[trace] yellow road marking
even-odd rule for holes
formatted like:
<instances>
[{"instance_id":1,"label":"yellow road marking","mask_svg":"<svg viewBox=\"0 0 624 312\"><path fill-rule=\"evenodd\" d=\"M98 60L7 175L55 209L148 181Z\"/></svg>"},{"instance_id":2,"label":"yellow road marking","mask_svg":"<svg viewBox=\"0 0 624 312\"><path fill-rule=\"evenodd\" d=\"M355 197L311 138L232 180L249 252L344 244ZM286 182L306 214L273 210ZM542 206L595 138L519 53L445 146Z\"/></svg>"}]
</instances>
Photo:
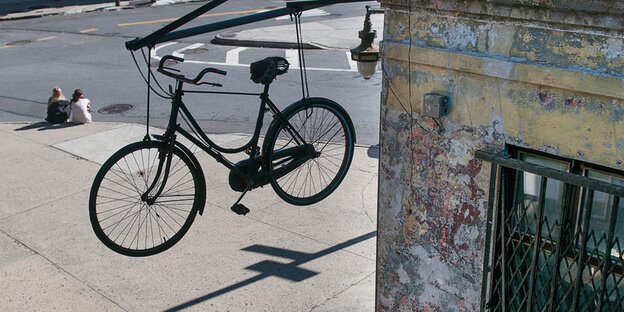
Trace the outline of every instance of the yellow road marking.
<instances>
[{"instance_id":1,"label":"yellow road marking","mask_svg":"<svg viewBox=\"0 0 624 312\"><path fill-rule=\"evenodd\" d=\"M86 29L78 31L81 33L86 33L96 31L99 29L97 28L89 28L91 29Z\"/></svg>"},{"instance_id":2,"label":"yellow road marking","mask_svg":"<svg viewBox=\"0 0 624 312\"><path fill-rule=\"evenodd\" d=\"M16 46L14 45L6 45L4 46L0 46L0 49L8 48Z\"/></svg>"},{"instance_id":3,"label":"yellow road marking","mask_svg":"<svg viewBox=\"0 0 624 312\"><path fill-rule=\"evenodd\" d=\"M38 39L36 40L38 41L43 41L48 40L55 39L58 37L54 36L48 36L50 37L46 37Z\"/></svg>"},{"instance_id":4,"label":"yellow road marking","mask_svg":"<svg viewBox=\"0 0 624 312\"><path fill-rule=\"evenodd\" d=\"M218 16L229 15L238 14L253 13L263 11L267 11L267 9L253 9L255 10L239 11L231 12L217 13L200 15L199 17L207 17ZM169 22L177 20L179 18L171 18L167 19L164 19L148 21L137 22L129 23L125 23L119 24L116 26L121 27L146 24L156 23Z\"/></svg>"}]
</instances>

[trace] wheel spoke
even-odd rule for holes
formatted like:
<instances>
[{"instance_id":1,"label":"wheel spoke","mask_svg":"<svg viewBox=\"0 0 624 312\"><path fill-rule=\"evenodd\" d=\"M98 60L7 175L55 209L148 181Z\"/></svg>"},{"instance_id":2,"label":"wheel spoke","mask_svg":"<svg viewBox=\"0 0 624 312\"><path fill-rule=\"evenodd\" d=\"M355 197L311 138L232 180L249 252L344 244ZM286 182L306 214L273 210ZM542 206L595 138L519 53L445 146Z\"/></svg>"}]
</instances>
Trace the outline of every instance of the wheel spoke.
<instances>
[{"instance_id":1,"label":"wheel spoke","mask_svg":"<svg viewBox=\"0 0 624 312\"><path fill-rule=\"evenodd\" d=\"M104 165L96 177L94 185L97 189L91 193L90 204L90 213L92 217L93 227L99 239L116 252L132 256L143 256L158 253L172 246L185 234L194 219L196 202L199 192L193 165L189 158L176 148L171 154L170 167L166 170L167 158L158 177L155 173L160 161L160 156L164 147L162 142L151 141L131 144L115 154ZM141 197L151 184L155 185L150 196L154 196L162 189L153 202Z\"/></svg>"},{"instance_id":2,"label":"wheel spoke","mask_svg":"<svg viewBox=\"0 0 624 312\"><path fill-rule=\"evenodd\" d=\"M284 125L269 129L273 132L267 133L267 139L271 140L267 151L262 151L269 154L268 171L273 172L280 168L279 176L272 175L271 184L281 198L296 205L308 205L319 201L326 197L335 190L345 175L352 159L354 144L348 119L341 108L330 101L320 99L310 99L309 104L302 104L284 113L289 125L289 129L303 137L306 143L312 145L316 154L307 161L294 168L290 168L299 157L283 157L276 159L272 157L274 153L289 148L297 148L298 145L294 142L291 134Z\"/></svg>"}]
</instances>

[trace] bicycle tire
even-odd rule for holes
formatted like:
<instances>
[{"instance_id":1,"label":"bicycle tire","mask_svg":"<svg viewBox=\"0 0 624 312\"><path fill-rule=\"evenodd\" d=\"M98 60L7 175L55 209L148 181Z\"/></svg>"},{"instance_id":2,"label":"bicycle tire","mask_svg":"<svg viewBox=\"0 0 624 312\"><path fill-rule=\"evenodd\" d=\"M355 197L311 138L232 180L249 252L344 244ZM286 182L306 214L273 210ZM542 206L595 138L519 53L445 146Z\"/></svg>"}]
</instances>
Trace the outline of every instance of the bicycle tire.
<instances>
[{"instance_id":1,"label":"bicycle tire","mask_svg":"<svg viewBox=\"0 0 624 312\"><path fill-rule=\"evenodd\" d=\"M203 174L193 165L193 161L183 151L176 147L173 148L169 176L161 194L152 205L140 198L152 183L158 167L160 153L166 152L165 143L160 141L143 141L127 145L111 156L102 166L96 176L90 192L89 209L91 225L98 239L113 251L124 255L137 257L153 255L164 251L176 244L186 233L190 227L202 202L199 174ZM151 194L155 194L162 182L163 170Z\"/></svg>"},{"instance_id":2,"label":"bicycle tire","mask_svg":"<svg viewBox=\"0 0 624 312\"><path fill-rule=\"evenodd\" d=\"M299 145L295 143L285 124L278 119L274 120L267 132L263 146L263 166L269 174L272 187L279 197L289 203L300 206L313 204L327 197L340 185L346 174L353 158L355 135L352 122L349 116L341 106L335 102L324 98L309 98L292 104L281 113L285 119L303 138L306 142L312 145L317 156L299 165L293 170L288 169L286 174L275 174L280 169L297 161L296 156L277 156L281 152L296 149Z\"/></svg>"}]
</instances>

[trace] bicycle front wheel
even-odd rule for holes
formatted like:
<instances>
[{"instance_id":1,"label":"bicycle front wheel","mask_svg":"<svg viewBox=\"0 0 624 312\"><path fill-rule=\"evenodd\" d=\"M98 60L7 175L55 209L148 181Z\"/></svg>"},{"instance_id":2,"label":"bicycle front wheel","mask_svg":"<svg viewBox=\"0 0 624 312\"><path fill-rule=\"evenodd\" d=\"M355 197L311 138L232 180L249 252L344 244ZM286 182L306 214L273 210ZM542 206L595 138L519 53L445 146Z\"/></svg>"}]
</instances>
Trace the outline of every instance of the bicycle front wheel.
<instances>
[{"instance_id":1,"label":"bicycle front wheel","mask_svg":"<svg viewBox=\"0 0 624 312\"><path fill-rule=\"evenodd\" d=\"M167 150L164 143L159 141L144 141L131 144L118 151L105 162L97 174L90 192L89 208L91 224L96 235L105 245L114 251L127 256L148 256L164 251L178 242L190 227L197 213L200 195L198 172L187 155L177 148L172 150L170 170L164 186L159 195L155 196L162 186L165 173L165 165L162 166L162 172L157 175L160 157L167 157ZM155 184L149 194L145 194L152 184Z\"/></svg>"},{"instance_id":2,"label":"bicycle front wheel","mask_svg":"<svg viewBox=\"0 0 624 312\"><path fill-rule=\"evenodd\" d=\"M285 201L295 205L309 205L317 202L329 196L341 183L347 172L353 157L355 137L353 126L349 116L340 105L330 100L322 98L310 98L293 104L284 110L282 114L288 123L282 122L277 119L273 122L267 133L263 147L264 167L270 174L272 187L278 195ZM300 142L295 133L298 133L305 143Z\"/></svg>"}]
</instances>

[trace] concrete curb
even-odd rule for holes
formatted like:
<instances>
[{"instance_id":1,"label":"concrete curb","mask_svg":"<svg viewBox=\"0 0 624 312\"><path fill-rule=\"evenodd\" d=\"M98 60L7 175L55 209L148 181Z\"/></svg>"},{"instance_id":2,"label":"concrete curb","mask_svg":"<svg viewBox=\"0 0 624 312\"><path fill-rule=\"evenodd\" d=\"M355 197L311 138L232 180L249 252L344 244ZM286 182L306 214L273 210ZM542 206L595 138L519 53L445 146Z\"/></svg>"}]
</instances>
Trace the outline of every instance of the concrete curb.
<instances>
[{"instance_id":1,"label":"concrete curb","mask_svg":"<svg viewBox=\"0 0 624 312\"><path fill-rule=\"evenodd\" d=\"M237 39L231 37L236 35L234 33L224 33L222 34L217 34L211 42L215 44L237 46L264 48L291 49L297 49L298 47L296 42L276 41L268 41ZM324 49L323 47L309 43L304 42L301 46L305 49Z\"/></svg>"}]
</instances>

